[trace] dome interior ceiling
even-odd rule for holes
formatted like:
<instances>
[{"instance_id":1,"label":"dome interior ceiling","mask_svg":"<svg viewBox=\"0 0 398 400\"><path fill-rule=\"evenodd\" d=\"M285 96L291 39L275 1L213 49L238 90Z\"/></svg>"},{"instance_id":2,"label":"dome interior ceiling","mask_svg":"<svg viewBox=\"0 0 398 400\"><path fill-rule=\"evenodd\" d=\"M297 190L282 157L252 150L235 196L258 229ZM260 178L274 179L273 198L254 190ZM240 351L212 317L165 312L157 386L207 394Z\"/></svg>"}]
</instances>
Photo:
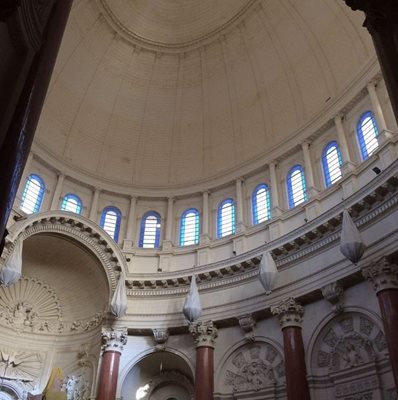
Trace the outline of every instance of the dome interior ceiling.
<instances>
[{"instance_id":1,"label":"dome interior ceiling","mask_svg":"<svg viewBox=\"0 0 398 400\"><path fill-rule=\"evenodd\" d=\"M271 151L290 140L299 128L327 109L327 98L336 99L374 60L374 52L369 35L361 26L362 16L349 10L341 1L303 0L299 1L189 0L81 0L74 5L59 56L36 137L36 143L46 154L85 174L117 184L146 188L170 188L208 181L264 158Z\"/></svg>"}]
</instances>

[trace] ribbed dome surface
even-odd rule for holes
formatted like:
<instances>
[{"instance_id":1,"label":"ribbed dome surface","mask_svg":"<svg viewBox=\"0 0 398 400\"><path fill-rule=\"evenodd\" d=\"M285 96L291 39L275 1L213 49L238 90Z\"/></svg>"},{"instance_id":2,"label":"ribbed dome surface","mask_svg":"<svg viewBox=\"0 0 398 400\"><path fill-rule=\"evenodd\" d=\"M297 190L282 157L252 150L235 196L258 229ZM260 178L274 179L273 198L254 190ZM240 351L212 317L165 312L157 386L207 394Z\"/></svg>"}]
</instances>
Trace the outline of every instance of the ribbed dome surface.
<instances>
[{"instance_id":1,"label":"ribbed dome surface","mask_svg":"<svg viewBox=\"0 0 398 400\"><path fill-rule=\"evenodd\" d=\"M350 11L341 0L260 0L256 1L232 0L81 0L75 2L36 137L36 144L58 160L84 173L113 183L145 188L168 188L185 186L215 178L265 157L271 151L292 138L298 130L321 113L357 79L374 59L374 52L369 35L361 26L363 15Z\"/></svg>"}]
</instances>

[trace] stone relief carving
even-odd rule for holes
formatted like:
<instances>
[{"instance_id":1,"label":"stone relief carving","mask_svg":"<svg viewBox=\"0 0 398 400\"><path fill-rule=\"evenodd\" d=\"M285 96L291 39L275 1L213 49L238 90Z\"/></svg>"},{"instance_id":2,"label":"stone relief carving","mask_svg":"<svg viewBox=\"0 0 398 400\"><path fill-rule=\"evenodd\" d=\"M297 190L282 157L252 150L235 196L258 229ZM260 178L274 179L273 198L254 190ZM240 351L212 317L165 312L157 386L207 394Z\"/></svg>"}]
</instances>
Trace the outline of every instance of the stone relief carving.
<instances>
[{"instance_id":1,"label":"stone relief carving","mask_svg":"<svg viewBox=\"0 0 398 400\"><path fill-rule=\"evenodd\" d=\"M282 356L276 348L269 344L256 342L252 344L248 344L240 348L231 355L226 364L225 379L225 385L232 387L233 392L252 390L258 391L267 387L276 385L284 378L284 365Z\"/></svg>"},{"instance_id":2,"label":"stone relief carving","mask_svg":"<svg viewBox=\"0 0 398 400\"><path fill-rule=\"evenodd\" d=\"M44 358L43 355L37 352L32 352L20 349L14 349L3 347L0 350L0 376L5 379L22 381L26 383L30 383L30 387L35 384L40 377Z\"/></svg>"},{"instance_id":3,"label":"stone relief carving","mask_svg":"<svg viewBox=\"0 0 398 400\"><path fill-rule=\"evenodd\" d=\"M34 278L27 277L23 277L11 287L7 288L3 287L0 288L0 324L8 326L17 333L28 332L49 332L54 333L59 332L62 324L62 311L60 303L54 290L48 285Z\"/></svg>"},{"instance_id":4,"label":"stone relief carving","mask_svg":"<svg viewBox=\"0 0 398 400\"><path fill-rule=\"evenodd\" d=\"M90 395L90 384L84 375L78 374L80 375L70 375L65 378L62 387L62 391L66 392L67 396L67 400L87 400Z\"/></svg>"},{"instance_id":5,"label":"stone relief carving","mask_svg":"<svg viewBox=\"0 0 398 400\"><path fill-rule=\"evenodd\" d=\"M386 349L386 342L382 330L366 317L358 314L343 314L328 327L324 334L319 337L319 341L316 353L316 368L328 368L330 372L335 372L365 364L376 360L379 353Z\"/></svg>"},{"instance_id":6,"label":"stone relief carving","mask_svg":"<svg viewBox=\"0 0 398 400\"><path fill-rule=\"evenodd\" d=\"M372 400L374 397L374 391L379 388L379 383L377 377L373 377L371 378L359 379L359 380L347 382L336 386L336 396L339 400L341 398L345 400Z\"/></svg>"}]
</instances>

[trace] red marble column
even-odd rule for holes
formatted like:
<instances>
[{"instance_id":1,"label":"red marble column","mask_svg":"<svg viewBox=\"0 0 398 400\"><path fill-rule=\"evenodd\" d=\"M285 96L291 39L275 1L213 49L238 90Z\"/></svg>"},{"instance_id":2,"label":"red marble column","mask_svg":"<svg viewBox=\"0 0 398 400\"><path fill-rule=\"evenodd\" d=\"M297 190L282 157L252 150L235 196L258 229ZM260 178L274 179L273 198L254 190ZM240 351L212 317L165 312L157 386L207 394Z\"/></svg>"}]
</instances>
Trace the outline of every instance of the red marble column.
<instances>
[{"instance_id":1,"label":"red marble column","mask_svg":"<svg viewBox=\"0 0 398 400\"><path fill-rule=\"evenodd\" d=\"M384 327L384 331L389 351L389 356L396 387L398 388L398 342L397 338L398 326L398 266L394 263L392 263L385 257L380 260L362 269L363 275L373 283L377 295Z\"/></svg>"},{"instance_id":2,"label":"red marble column","mask_svg":"<svg viewBox=\"0 0 398 400\"><path fill-rule=\"evenodd\" d=\"M46 27L43 43L35 55L20 96L11 122L0 147L0 241L3 237L5 228L18 188L22 174L31 146L55 63L73 0L56 0L53 6ZM44 10L47 6L46 2L42 2Z\"/></svg>"},{"instance_id":3,"label":"red marble column","mask_svg":"<svg viewBox=\"0 0 398 400\"><path fill-rule=\"evenodd\" d=\"M282 327L284 345L285 365L286 382L287 390L287 396L288 400L310 400L310 395L306 375L305 355L301 329L302 319L304 312L303 307L297 303L293 298L290 298L271 308L272 313L278 317Z\"/></svg>"},{"instance_id":4,"label":"red marble column","mask_svg":"<svg viewBox=\"0 0 398 400\"><path fill-rule=\"evenodd\" d=\"M121 328L123 329L116 329L104 330L102 335L103 343L103 352L100 372L98 381L97 400L115 400L118 380L119 368L121 353L123 349L123 345L125 345L127 341L127 329Z\"/></svg>"},{"instance_id":5,"label":"red marble column","mask_svg":"<svg viewBox=\"0 0 398 400\"><path fill-rule=\"evenodd\" d=\"M195 340L197 348L196 355L195 399L196 400L212 400L214 391L214 346L215 340L218 336L218 332L212 321L200 322L202 321L192 323L189 328Z\"/></svg>"}]
</instances>

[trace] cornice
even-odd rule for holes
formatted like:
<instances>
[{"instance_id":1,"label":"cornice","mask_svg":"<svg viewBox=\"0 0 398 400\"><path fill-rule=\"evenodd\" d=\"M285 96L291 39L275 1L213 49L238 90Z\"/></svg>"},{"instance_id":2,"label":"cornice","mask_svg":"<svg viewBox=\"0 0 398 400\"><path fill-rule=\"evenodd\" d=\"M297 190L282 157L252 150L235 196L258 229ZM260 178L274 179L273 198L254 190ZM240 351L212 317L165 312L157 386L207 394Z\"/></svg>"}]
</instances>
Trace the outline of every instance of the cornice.
<instances>
[{"instance_id":1,"label":"cornice","mask_svg":"<svg viewBox=\"0 0 398 400\"><path fill-rule=\"evenodd\" d=\"M167 272L152 274L129 274L125 282L129 288L127 292L129 297L183 296L188 292L190 279L193 274L197 275L199 282L198 286L201 291L221 289L255 280L258 274L258 266L264 251L272 251L278 270L296 262L315 255L333 245L339 242L343 209L349 208L352 214L357 216L354 223L360 228L377 221L378 217L395 208L398 203L398 178L397 174L398 160L375 179L352 196L326 212L321 216L301 227L282 237L236 257L207 265L174 272Z\"/></svg>"},{"instance_id":2,"label":"cornice","mask_svg":"<svg viewBox=\"0 0 398 400\"><path fill-rule=\"evenodd\" d=\"M107 0L96 0L97 4L108 24L122 37L133 45L144 49L148 51L152 51L156 53L184 53L208 45L219 38L220 36L225 34L231 29L243 21L249 11L253 10L253 6L257 3L257 0L248 0L246 5L241 8L241 10L226 22L208 33L191 40L175 43L169 43L151 40L140 35L130 29L124 24L120 20L109 5Z\"/></svg>"}]
</instances>

